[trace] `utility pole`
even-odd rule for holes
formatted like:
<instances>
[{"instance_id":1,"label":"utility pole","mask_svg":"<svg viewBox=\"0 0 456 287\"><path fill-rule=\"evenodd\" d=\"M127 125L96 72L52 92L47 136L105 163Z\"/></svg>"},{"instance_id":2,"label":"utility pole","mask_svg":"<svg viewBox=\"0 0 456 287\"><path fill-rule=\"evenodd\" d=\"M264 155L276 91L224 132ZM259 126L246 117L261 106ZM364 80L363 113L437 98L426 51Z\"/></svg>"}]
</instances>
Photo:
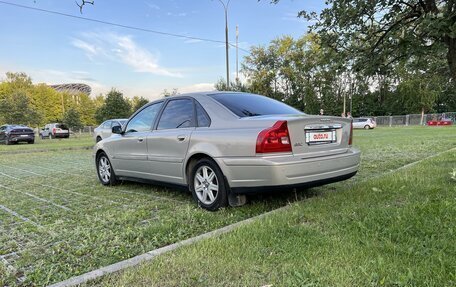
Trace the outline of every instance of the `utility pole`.
<instances>
[{"instance_id":1,"label":"utility pole","mask_svg":"<svg viewBox=\"0 0 456 287\"><path fill-rule=\"evenodd\" d=\"M236 83L237 85L239 81L239 77L238 62L238 44L239 32L238 25L236 25Z\"/></svg>"},{"instance_id":2,"label":"utility pole","mask_svg":"<svg viewBox=\"0 0 456 287\"><path fill-rule=\"evenodd\" d=\"M231 88L230 87L229 76L229 52L228 33L228 6L230 2L230 0L228 0L226 4L221 0L218 1L223 5L225 14L225 36L226 56L226 71L227 85L227 89Z\"/></svg>"}]
</instances>

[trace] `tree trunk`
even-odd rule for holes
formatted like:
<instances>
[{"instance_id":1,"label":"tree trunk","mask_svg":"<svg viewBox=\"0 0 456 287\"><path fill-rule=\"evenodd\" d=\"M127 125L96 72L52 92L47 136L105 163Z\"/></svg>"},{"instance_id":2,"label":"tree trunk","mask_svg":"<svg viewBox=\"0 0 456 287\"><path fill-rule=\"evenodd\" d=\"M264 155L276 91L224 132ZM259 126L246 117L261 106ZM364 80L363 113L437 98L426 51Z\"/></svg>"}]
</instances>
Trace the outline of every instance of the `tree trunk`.
<instances>
[{"instance_id":1,"label":"tree trunk","mask_svg":"<svg viewBox=\"0 0 456 287\"><path fill-rule=\"evenodd\" d=\"M447 60L449 67L450 73L453 80L456 81L456 38L446 37L445 38L445 43L447 44L448 48L447 56Z\"/></svg>"},{"instance_id":2,"label":"tree trunk","mask_svg":"<svg viewBox=\"0 0 456 287\"><path fill-rule=\"evenodd\" d=\"M420 125L423 125L424 123L424 107L422 107L421 118Z\"/></svg>"}]
</instances>

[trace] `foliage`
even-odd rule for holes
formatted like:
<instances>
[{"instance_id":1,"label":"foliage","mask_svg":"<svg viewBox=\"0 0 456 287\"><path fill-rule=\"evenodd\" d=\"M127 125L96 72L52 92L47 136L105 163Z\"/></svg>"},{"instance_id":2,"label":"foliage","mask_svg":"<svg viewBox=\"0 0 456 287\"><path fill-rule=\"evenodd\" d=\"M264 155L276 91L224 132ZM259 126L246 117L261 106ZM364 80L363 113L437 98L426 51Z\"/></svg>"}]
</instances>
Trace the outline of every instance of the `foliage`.
<instances>
[{"instance_id":1,"label":"foliage","mask_svg":"<svg viewBox=\"0 0 456 287\"><path fill-rule=\"evenodd\" d=\"M132 98L131 103L132 109L132 113L133 113L145 105L149 103L149 100L145 99L147 98L141 97L136 96Z\"/></svg>"},{"instance_id":2,"label":"foliage","mask_svg":"<svg viewBox=\"0 0 456 287\"><path fill-rule=\"evenodd\" d=\"M32 126L37 126L40 122L41 116L34 107L30 104L30 99L25 92L19 90L2 98L0 101L0 115L1 121L5 123L16 124L22 124Z\"/></svg>"},{"instance_id":3,"label":"foliage","mask_svg":"<svg viewBox=\"0 0 456 287\"><path fill-rule=\"evenodd\" d=\"M366 70L356 70L353 60L349 65L345 53L337 53L333 48L326 46L318 34L308 34L296 39L286 36L275 39L267 46L252 47L250 55L245 57L242 65L243 71L248 76L248 90L252 92L265 95L285 102L299 109L311 114L318 114L320 109L324 109L324 114L341 116L345 97L346 105L345 111L349 111L351 105L352 115L357 116L404 114L439 111L443 112L456 110L455 99L450 95L455 95L454 82L445 74L446 67L444 58L429 54L426 58L411 58L402 60L397 63L386 72L376 72L372 74ZM219 81L218 85L224 88L223 82Z\"/></svg>"},{"instance_id":4,"label":"foliage","mask_svg":"<svg viewBox=\"0 0 456 287\"><path fill-rule=\"evenodd\" d=\"M446 76L456 81L456 2L452 0L448 1L432 0L423 1L419 0L405 1L398 0L382 1L358 0L353 1L341 0L330 0L325 3L329 6L322 10L318 16L315 12L301 11L299 15L316 22L311 28L321 36L323 42L329 47L340 53L345 53L346 58L353 60L357 70L364 70L371 74L378 72L387 72L398 61L411 58L439 57L446 60L447 67Z\"/></svg>"},{"instance_id":5,"label":"foliage","mask_svg":"<svg viewBox=\"0 0 456 287\"><path fill-rule=\"evenodd\" d=\"M77 130L82 128L83 126L81 119L80 113L74 108L72 107L65 112L63 116L63 123L73 130Z\"/></svg>"},{"instance_id":6,"label":"foliage","mask_svg":"<svg viewBox=\"0 0 456 287\"><path fill-rule=\"evenodd\" d=\"M114 89L112 89L107 95L105 101L103 105L97 109L95 116L97 122L100 123L108 119L119 118L128 118L131 114L131 105L129 101L124 97L122 93Z\"/></svg>"},{"instance_id":7,"label":"foliage","mask_svg":"<svg viewBox=\"0 0 456 287\"><path fill-rule=\"evenodd\" d=\"M214 88L218 91L227 91L246 92L250 92L250 90L249 86L239 81L231 82L230 81L230 86L228 89L226 82L227 81L222 78L221 78L215 83Z\"/></svg>"},{"instance_id":8,"label":"foliage","mask_svg":"<svg viewBox=\"0 0 456 287\"><path fill-rule=\"evenodd\" d=\"M171 91L166 90L168 89L164 89L164 91L162 93L163 96L166 97L174 96L179 94L181 93L179 93L177 88L173 88L173 90Z\"/></svg>"}]
</instances>

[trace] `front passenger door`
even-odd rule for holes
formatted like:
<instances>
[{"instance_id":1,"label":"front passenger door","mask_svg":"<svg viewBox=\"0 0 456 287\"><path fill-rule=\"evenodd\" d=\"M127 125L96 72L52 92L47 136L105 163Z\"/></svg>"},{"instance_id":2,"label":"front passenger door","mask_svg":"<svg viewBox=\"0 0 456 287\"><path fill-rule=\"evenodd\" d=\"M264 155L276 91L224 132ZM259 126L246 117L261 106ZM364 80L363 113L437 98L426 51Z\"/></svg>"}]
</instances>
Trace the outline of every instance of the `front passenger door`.
<instances>
[{"instance_id":1,"label":"front passenger door","mask_svg":"<svg viewBox=\"0 0 456 287\"><path fill-rule=\"evenodd\" d=\"M150 133L156 117L160 110L163 102L159 102L146 107L136 114L127 124L124 130L125 132L117 138L111 142L107 142L106 144L113 144L114 155L112 160L116 174L120 176L124 176L150 179L150 176L147 161L147 136Z\"/></svg>"}]
</instances>

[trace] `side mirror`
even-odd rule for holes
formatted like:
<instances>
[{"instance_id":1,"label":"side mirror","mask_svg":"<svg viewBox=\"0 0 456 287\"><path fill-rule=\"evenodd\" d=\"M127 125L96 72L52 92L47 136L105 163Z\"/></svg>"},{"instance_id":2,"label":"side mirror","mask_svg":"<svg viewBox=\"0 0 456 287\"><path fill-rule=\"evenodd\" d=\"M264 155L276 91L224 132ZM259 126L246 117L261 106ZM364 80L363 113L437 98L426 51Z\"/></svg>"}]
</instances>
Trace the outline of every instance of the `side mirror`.
<instances>
[{"instance_id":1,"label":"side mirror","mask_svg":"<svg viewBox=\"0 0 456 287\"><path fill-rule=\"evenodd\" d=\"M115 125L117 126L113 126L112 129L112 133L115 134L122 134L122 127L119 125Z\"/></svg>"}]
</instances>

